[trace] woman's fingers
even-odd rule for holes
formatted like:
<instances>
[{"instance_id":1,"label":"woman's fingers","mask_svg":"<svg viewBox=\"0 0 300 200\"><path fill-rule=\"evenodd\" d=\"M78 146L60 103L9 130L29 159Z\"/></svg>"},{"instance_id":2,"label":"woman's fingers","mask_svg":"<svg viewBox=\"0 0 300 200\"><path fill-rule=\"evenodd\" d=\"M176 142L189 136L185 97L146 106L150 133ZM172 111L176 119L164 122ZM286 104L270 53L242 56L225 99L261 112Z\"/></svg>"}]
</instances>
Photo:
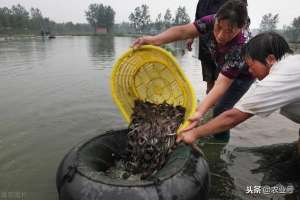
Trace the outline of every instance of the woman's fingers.
<instances>
[{"instance_id":1,"label":"woman's fingers","mask_svg":"<svg viewBox=\"0 0 300 200\"><path fill-rule=\"evenodd\" d=\"M180 143L182 141L183 137L183 135L181 134L177 136L176 141L178 143Z\"/></svg>"},{"instance_id":2,"label":"woman's fingers","mask_svg":"<svg viewBox=\"0 0 300 200\"><path fill-rule=\"evenodd\" d=\"M195 131L196 130L191 130L189 131L188 131L184 133L177 135L176 141L177 143L184 142L184 143L191 144L196 141L197 137Z\"/></svg>"},{"instance_id":3,"label":"woman's fingers","mask_svg":"<svg viewBox=\"0 0 300 200\"><path fill-rule=\"evenodd\" d=\"M189 121L199 121L200 120L202 116L201 113L195 112L189 119Z\"/></svg>"},{"instance_id":4,"label":"woman's fingers","mask_svg":"<svg viewBox=\"0 0 300 200\"><path fill-rule=\"evenodd\" d=\"M180 131L180 133L185 132L191 130L197 126L198 121L194 121L192 122L185 128Z\"/></svg>"},{"instance_id":5,"label":"woman's fingers","mask_svg":"<svg viewBox=\"0 0 300 200\"><path fill-rule=\"evenodd\" d=\"M139 38L138 38L133 42L132 47L133 48L135 49L141 47L139 46L150 44L154 44L155 42L155 41L152 36L144 36Z\"/></svg>"},{"instance_id":6,"label":"woman's fingers","mask_svg":"<svg viewBox=\"0 0 300 200\"><path fill-rule=\"evenodd\" d=\"M190 51L192 51L192 47L193 41L192 39L188 39L186 43L187 49Z\"/></svg>"},{"instance_id":7,"label":"woman's fingers","mask_svg":"<svg viewBox=\"0 0 300 200\"><path fill-rule=\"evenodd\" d=\"M133 41L132 48L137 49L138 48L145 43L144 39L142 36L141 38L137 38L134 42Z\"/></svg>"},{"instance_id":8,"label":"woman's fingers","mask_svg":"<svg viewBox=\"0 0 300 200\"><path fill-rule=\"evenodd\" d=\"M192 44L190 42L187 47L188 51L192 51Z\"/></svg>"}]
</instances>

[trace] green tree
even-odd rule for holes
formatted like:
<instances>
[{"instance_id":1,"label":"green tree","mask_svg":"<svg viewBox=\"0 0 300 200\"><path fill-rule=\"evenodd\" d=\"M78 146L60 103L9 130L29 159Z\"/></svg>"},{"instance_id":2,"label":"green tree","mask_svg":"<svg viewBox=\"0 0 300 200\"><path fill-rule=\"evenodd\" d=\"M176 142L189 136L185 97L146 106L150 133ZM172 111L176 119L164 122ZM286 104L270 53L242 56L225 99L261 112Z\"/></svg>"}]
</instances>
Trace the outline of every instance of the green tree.
<instances>
[{"instance_id":1,"label":"green tree","mask_svg":"<svg viewBox=\"0 0 300 200\"><path fill-rule=\"evenodd\" d=\"M300 16L295 18L294 18L292 22L291 26L285 27L284 30L284 35L290 40L288 41L295 42L299 42L300 36Z\"/></svg>"},{"instance_id":2,"label":"green tree","mask_svg":"<svg viewBox=\"0 0 300 200\"><path fill-rule=\"evenodd\" d=\"M96 28L99 27L105 27L110 33L114 24L115 12L110 6L105 6L102 4L90 4L88 10L84 13L86 14L86 18L89 23L94 29L96 32Z\"/></svg>"},{"instance_id":3,"label":"green tree","mask_svg":"<svg viewBox=\"0 0 300 200\"><path fill-rule=\"evenodd\" d=\"M164 21L163 22L165 27L167 28L171 27L172 23L173 23L172 19L172 15L170 9L167 9L164 16Z\"/></svg>"},{"instance_id":4,"label":"green tree","mask_svg":"<svg viewBox=\"0 0 300 200\"><path fill-rule=\"evenodd\" d=\"M24 7L19 4L17 6L13 5L11 9L12 13L12 26L17 29L26 29L28 27L29 17L29 13Z\"/></svg>"},{"instance_id":5,"label":"green tree","mask_svg":"<svg viewBox=\"0 0 300 200\"><path fill-rule=\"evenodd\" d=\"M31 30L40 31L45 31L44 23L43 20L43 16L41 12L38 8L31 8L30 11L31 20L30 21L30 26Z\"/></svg>"},{"instance_id":6,"label":"green tree","mask_svg":"<svg viewBox=\"0 0 300 200\"><path fill-rule=\"evenodd\" d=\"M151 22L149 11L149 6L148 6L145 4L144 4L141 6L142 10L141 8L142 12L142 31L143 31L149 27L149 25Z\"/></svg>"},{"instance_id":7,"label":"green tree","mask_svg":"<svg viewBox=\"0 0 300 200\"><path fill-rule=\"evenodd\" d=\"M149 25L151 22L149 11L149 7L145 4L144 4L139 7L136 7L133 12L129 15L129 19L133 26L137 32L142 32L146 31L147 28L149 28Z\"/></svg>"},{"instance_id":8,"label":"green tree","mask_svg":"<svg viewBox=\"0 0 300 200\"><path fill-rule=\"evenodd\" d=\"M300 16L298 17L293 19L292 25L295 37L294 35L294 41L297 41L298 42L300 38Z\"/></svg>"},{"instance_id":9,"label":"green tree","mask_svg":"<svg viewBox=\"0 0 300 200\"><path fill-rule=\"evenodd\" d=\"M10 9L6 7L2 7L4 8L0 8L0 28L1 30L6 29L8 29L11 25L11 21L12 13Z\"/></svg>"},{"instance_id":10,"label":"green tree","mask_svg":"<svg viewBox=\"0 0 300 200\"><path fill-rule=\"evenodd\" d=\"M53 32L53 31L55 28L55 23L50 20L51 19L47 17L43 19L44 32L45 31L49 33Z\"/></svg>"},{"instance_id":11,"label":"green tree","mask_svg":"<svg viewBox=\"0 0 300 200\"><path fill-rule=\"evenodd\" d=\"M190 23L190 18L186 11L186 10L185 6L181 7L180 8L180 5L176 11L174 22L176 25L180 25Z\"/></svg>"},{"instance_id":12,"label":"green tree","mask_svg":"<svg viewBox=\"0 0 300 200\"><path fill-rule=\"evenodd\" d=\"M131 25L135 28L134 29L139 32L140 30L141 32L141 28L139 27L141 27L140 23L141 19L141 11L140 7L136 7L134 10L134 12L130 13L129 18L128 16L130 23L131 21Z\"/></svg>"},{"instance_id":13,"label":"green tree","mask_svg":"<svg viewBox=\"0 0 300 200\"><path fill-rule=\"evenodd\" d=\"M262 18L260 25L260 30L261 32L268 31L272 31L276 29L279 19L279 14L275 14L273 17L273 14L269 13L267 14L265 14Z\"/></svg>"},{"instance_id":14,"label":"green tree","mask_svg":"<svg viewBox=\"0 0 300 200\"><path fill-rule=\"evenodd\" d=\"M112 29L114 24L115 18L115 11L111 8L113 7L107 6L105 10L106 22L106 27L110 33Z\"/></svg>"},{"instance_id":15,"label":"green tree","mask_svg":"<svg viewBox=\"0 0 300 200\"><path fill-rule=\"evenodd\" d=\"M31 18L43 18L43 16L41 12L38 8L31 8L30 11Z\"/></svg>"},{"instance_id":16,"label":"green tree","mask_svg":"<svg viewBox=\"0 0 300 200\"><path fill-rule=\"evenodd\" d=\"M293 27L299 29L300 27L300 16L295 18L294 17L292 24Z\"/></svg>"},{"instance_id":17,"label":"green tree","mask_svg":"<svg viewBox=\"0 0 300 200\"><path fill-rule=\"evenodd\" d=\"M159 31L161 31L163 28L163 22L162 15L163 14L159 13L155 21L155 25L154 23L155 27L155 29Z\"/></svg>"},{"instance_id":18,"label":"green tree","mask_svg":"<svg viewBox=\"0 0 300 200\"><path fill-rule=\"evenodd\" d=\"M69 22L65 23L65 31L71 33L69 32L73 32L75 29L75 24L74 26L73 22Z\"/></svg>"}]
</instances>

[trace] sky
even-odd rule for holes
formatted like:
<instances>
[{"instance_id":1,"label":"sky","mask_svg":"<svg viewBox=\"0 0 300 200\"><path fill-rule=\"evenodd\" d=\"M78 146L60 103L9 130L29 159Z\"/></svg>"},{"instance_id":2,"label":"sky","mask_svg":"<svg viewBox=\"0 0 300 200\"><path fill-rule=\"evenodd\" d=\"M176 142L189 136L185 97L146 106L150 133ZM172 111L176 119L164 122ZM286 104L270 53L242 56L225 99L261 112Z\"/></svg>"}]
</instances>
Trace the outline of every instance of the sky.
<instances>
[{"instance_id":1,"label":"sky","mask_svg":"<svg viewBox=\"0 0 300 200\"><path fill-rule=\"evenodd\" d=\"M99 1L91 0L0 0L0 7L9 6L20 4L28 10L32 7L38 8L41 10L44 17L48 17L56 22L67 22L71 21L74 23L87 23L85 17L85 13L90 3L102 3L105 5L109 5L116 11L115 22L118 23L128 21L128 17L135 7L145 4L149 6L152 19L154 21L159 12L164 14L167 8L171 9L173 16L176 9L180 6L185 6L189 15L193 20L198 0L147 0L149 1L141 0L97 0ZM274 14L279 13L279 19L278 28L282 28L285 25L290 25L294 17L300 16L300 0L248 0L248 10L251 20L251 24L250 28L258 28L262 17L265 13L270 13Z\"/></svg>"}]
</instances>

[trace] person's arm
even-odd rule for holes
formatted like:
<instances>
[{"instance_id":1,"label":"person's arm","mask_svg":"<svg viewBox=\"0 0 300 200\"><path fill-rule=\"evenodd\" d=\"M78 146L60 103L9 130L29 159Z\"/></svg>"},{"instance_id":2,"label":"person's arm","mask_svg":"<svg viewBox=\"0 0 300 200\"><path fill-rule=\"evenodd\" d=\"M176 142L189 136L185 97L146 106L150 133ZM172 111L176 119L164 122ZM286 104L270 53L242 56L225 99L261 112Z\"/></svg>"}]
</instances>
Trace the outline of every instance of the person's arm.
<instances>
[{"instance_id":1,"label":"person's arm","mask_svg":"<svg viewBox=\"0 0 300 200\"><path fill-rule=\"evenodd\" d=\"M253 114L243 112L235 108L232 109L224 112L204 125L185 132L180 131L182 132L177 136L177 142L181 142L182 141L186 143L191 144L197 140L198 138L207 136L227 130L234 127L244 121L253 116Z\"/></svg>"},{"instance_id":2,"label":"person's arm","mask_svg":"<svg viewBox=\"0 0 300 200\"><path fill-rule=\"evenodd\" d=\"M133 44L133 48L137 48L142 45L149 44L160 46L161 45L180 40L184 40L189 38L193 38L199 35L199 32L193 23L177 26L172 27L161 33L157 35L153 36L147 36L141 37L135 40Z\"/></svg>"},{"instance_id":3,"label":"person's arm","mask_svg":"<svg viewBox=\"0 0 300 200\"><path fill-rule=\"evenodd\" d=\"M200 104L198 105L197 110L202 116L214 105L218 102L218 101L225 93L231 85L233 81L234 80L227 77L220 73L212 89Z\"/></svg>"},{"instance_id":4,"label":"person's arm","mask_svg":"<svg viewBox=\"0 0 300 200\"><path fill-rule=\"evenodd\" d=\"M185 128L181 130L183 131L187 131L192 129L196 127L199 121L210 108L217 103L219 99L223 96L230 86L232 84L233 80L227 77L220 73L212 89L204 99L198 106L195 112L189 119L190 124Z\"/></svg>"}]
</instances>

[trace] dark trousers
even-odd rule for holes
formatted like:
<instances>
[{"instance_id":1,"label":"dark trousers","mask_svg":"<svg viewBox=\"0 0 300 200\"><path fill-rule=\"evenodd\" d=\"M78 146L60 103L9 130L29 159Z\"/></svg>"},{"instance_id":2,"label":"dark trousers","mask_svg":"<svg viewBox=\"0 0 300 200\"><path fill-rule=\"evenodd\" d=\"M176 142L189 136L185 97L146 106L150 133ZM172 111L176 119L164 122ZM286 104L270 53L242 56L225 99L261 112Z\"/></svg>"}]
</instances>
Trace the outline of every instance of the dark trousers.
<instances>
[{"instance_id":1,"label":"dark trousers","mask_svg":"<svg viewBox=\"0 0 300 200\"><path fill-rule=\"evenodd\" d=\"M253 80L243 79L235 79L224 95L219 101L214 108L213 113L213 117L215 117L227 110L231 109L247 91L253 82ZM228 141L230 137L230 132L228 129L227 131L221 132L213 136L217 139Z\"/></svg>"}]
</instances>

